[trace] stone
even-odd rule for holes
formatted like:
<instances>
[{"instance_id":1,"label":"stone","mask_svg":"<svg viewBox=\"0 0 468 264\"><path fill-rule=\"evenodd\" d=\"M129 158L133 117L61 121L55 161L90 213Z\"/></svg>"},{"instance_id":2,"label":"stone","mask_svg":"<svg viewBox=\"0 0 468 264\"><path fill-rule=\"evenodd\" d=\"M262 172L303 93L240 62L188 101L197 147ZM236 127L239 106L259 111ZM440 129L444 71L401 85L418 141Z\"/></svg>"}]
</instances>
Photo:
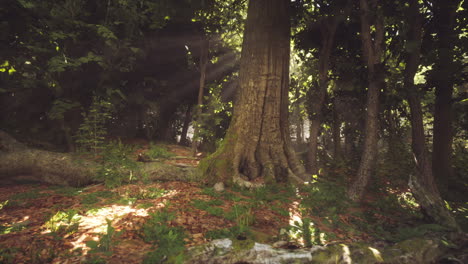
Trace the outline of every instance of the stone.
<instances>
[{"instance_id":1,"label":"stone","mask_svg":"<svg viewBox=\"0 0 468 264\"><path fill-rule=\"evenodd\" d=\"M214 190L217 192L223 192L225 189L224 184L223 182L219 182L214 185Z\"/></svg>"}]
</instances>

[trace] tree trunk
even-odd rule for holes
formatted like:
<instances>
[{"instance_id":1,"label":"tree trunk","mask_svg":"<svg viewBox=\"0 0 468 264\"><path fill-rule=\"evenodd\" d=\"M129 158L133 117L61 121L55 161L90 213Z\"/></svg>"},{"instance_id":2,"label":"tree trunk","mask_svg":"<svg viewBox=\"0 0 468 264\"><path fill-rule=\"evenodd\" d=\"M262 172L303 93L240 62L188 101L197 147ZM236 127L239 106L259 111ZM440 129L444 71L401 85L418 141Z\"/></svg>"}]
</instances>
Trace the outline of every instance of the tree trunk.
<instances>
[{"instance_id":1,"label":"tree trunk","mask_svg":"<svg viewBox=\"0 0 468 264\"><path fill-rule=\"evenodd\" d=\"M5 132L0 131L0 182L31 181L66 186L83 186L95 182L94 177L98 170L100 165L94 161L81 158L79 156L68 153L63 153L32 149L17 141ZM153 180L172 180L187 181L194 180L196 176L194 168L175 166L157 162L149 162L147 163L142 163L140 170L134 175L137 177L145 175L146 179Z\"/></svg>"},{"instance_id":2,"label":"tree trunk","mask_svg":"<svg viewBox=\"0 0 468 264\"><path fill-rule=\"evenodd\" d=\"M180 142L181 145L186 145L188 144L187 137L188 130L190 123L192 116L191 118L191 113L192 109L191 105L188 105L187 108L185 115L184 121L181 133Z\"/></svg>"},{"instance_id":3,"label":"tree trunk","mask_svg":"<svg viewBox=\"0 0 468 264\"><path fill-rule=\"evenodd\" d=\"M452 142L453 138L452 119L452 99L455 67L454 62L454 44L457 36L454 29L455 15L460 0L450 1L439 0L434 2L434 18L436 22L437 30L438 47L437 52L437 60L434 67L433 80L434 78L436 100L435 98L434 123L433 148L432 164L434 173L437 180L443 190L447 191L450 180L453 179L452 156Z\"/></svg>"},{"instance_id":4,"label":"tree trunk","mask_svg":"<svg viewBox=\"0 0 468 264\"><path fill-rule=\"evenodd\" d=\"M333 127L332 131L333 135L334 155L333 159L336 161L342 160L341 136L341 122L340 117L338 111L336 107L336 98L334 99L333 114Z\"/></svg>"},{"instance_id":5,"label":"tree trunk","mask_svg":"<svg viewBox=\"0 0 468 264\"><path fill-rule=\"evenodd\" d=\"M321 118L317 116L317 117L311 119L309 143L308 142L309 147L308 156L308 172L312 174L313 175L318 175L318 161L317 157L318 151L318 139L321 123ZM318 105L321 102L317 102Z\"/></svg>"},{"instance_id":6,"label":"tree trunk","mask_svg":"<svg viewBox=\"0 0 468 264\"><path fill-rule=\"evenodd\" d=\"M377 0L372 0L370 8L372 8L374 15L370 12L368 0L360 0L361 16L361 37L363 45L363 53L367 63L369 84L367 96L367 109L364 144L359 167L356 178L348 190L348 197L352 200L357 202L361 200L363 196L376 162L378 134L378 112L379 96L380 90L385 86L384 77L384 66L381 59L384 42L384 27L383 16L380 11ZM375 29L375 33L371 37L371 22Z\"/></svg>"},{"instance_id":7,"label":"tree trunk","mask_svg":"<svg viewBox=\"0 0 468 264\"><path fill-rule=\"evenodd\" d=\"M297 176L303 176L303 169L291 147L288 120L288 103L290 36L289 7L289 0L256 0L249 2L248 12L242 49L239 79L240 87L232 121L222 145L214 154L206 158L199 166L208 183L223 182L229 185L235 183L242 186L251 187L257 186L266 182L285 181L292 179L303 181Z\"/></svg>"},{"instance_id":8,"label":"tree trunk","mask_svg":"<svg viewBox=\"0 0 468 264\"><path fill-rule=\"evenodd\" d=\"M199 88L198 99L196 108L195 121L199 121L201 117L202 112L203 98L206 76L206 71L208 60L209 44L209 40L205 39L201 39L200 48L200 60L199 64L200 68L200 77ZM199 141L198 136L199 138L199 126L201 125L194 121L194 132L192 140L192 153L194 156L196 155Z\"/></svg>"},{"instance_id":9,"label":"tree trunk","mask_svg":"<svg viewBox=\"0 0 468 264\"><path fill-rule=\"evenodd\" d=\"M429 154L426 148L423 121L423 117L421 103L419 94L414 84L414 77L418 69L420 58L422 26L422 18L419 12L419 6L417 0L411 0L407 17L408 23L411 27L409 31L407 42L412 43L411 48L407 48L408 53L406 56L406 67L404 73L404 87L407 94L411 113L412 141L412 147L414 158L416 165L416 175L410 175L409 185L424 214L430 217L438 224L459 230L459 228L455 220L450 214L441 198L433 176Z\"/></svg>"}]
</instances>

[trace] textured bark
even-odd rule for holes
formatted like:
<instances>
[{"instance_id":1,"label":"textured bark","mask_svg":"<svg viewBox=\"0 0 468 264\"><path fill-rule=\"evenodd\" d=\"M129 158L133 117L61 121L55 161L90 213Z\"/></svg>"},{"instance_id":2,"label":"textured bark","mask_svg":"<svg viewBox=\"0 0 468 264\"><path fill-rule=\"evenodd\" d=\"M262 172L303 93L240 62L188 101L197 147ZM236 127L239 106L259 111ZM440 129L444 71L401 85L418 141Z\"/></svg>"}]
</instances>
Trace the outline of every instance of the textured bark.
<instances>
[{"instance_id":1,"label":"textured bark","mask_svg":"<svg viewBox=\"0 0 468 264\"><path fill-rule=\"evenodd\" d=\"M422 18L419 12L418 0L411 0L408 15L408 23L411 27L406 41L411 44L412 49L408 51L406 58L406 67L404 73L404 87L407 94L411 113L412 141L412 147L414 158L416 165L416 175L410 175L410 187L423 212L437 223L441 225L459 230L457 223L450 214L441 198L436 184L434 178L431 166L430 156L426 148L423 121L423 117L420 96L414 84L414 77L419 66L422 37Z\"/></svg>"},{"instance_id":2,"label":"textured bark","mask_svg":"<svg viewBox=\"0 0 468 264\"><path fill-rule=\"evenodd\" d=\"M452 99L454 80L454 73L455 69L454 62L454 44L457 37L454 28L456 10L460 1L456 0L449 1L439 0L434 2L434 18L436 22L438 43L437 54L437 60L434 67L434 75L435 93L436 97L434 109L434 126L432 163L435 176L443 189L447 190L450 179L453 179L452 156L452 143L453 139L452 116Z\"/></svg>"},{"instance_id":3,"label":"textured bark","mask_svg":"<svg viewBox=\"0 0 468 264\"><path fill-rule=\"evenodd\" d=\"M363 150L358 171L354 181L348 190L348 197L354 201L361 201L374 168L377 154L378 128L378 115L379 95L380 91L384 86L384 71L381 57L383 52L384 38L384 29L383 14L378 15L380 7L377 0L360 0L361 16L361 36L364 56L368 69L368 78L369 84L367 96L367 111L365 127L365 134ZM375 35L371 37L371 25L375 25ZM372 15L370 9L374 10Z\"/></svg>"},{"instance_id":4,"label":"textured bark","mask_svg":"<svg viewBox=\"0 0 468 264\"><path fill-rule=\"evenodd\" d=\"M317 117L311 120L309 135L310 135L308 144L309 146L309 150L307 154L308 156L308 172L309 172L313 175L318 175L318 161L317 157L318 151L318 140L319 132L321 124L321 118Z\"/></svg>"},{"instance_id":5,"label":"textured bark","mask_svg":"<svg viewBox=\"0 0 468 264\"><path fill-rule=\"evenodd\" d=\"M248 12L242 49L239 79L240 87L233 117L222 146L212 155L204 160L200 167L208 182L217 182L222 181L228 184L235 182L240 185L253 186L264 182L283 181L294 179L301 181L298 177L304 175L303 169L291 147L288 120L289 55L290 49L289 0L257 0L249 2Z\"/></svg>"},{"instance_id":6,"label":"textured bark","mask_svg":"<svg viewBox=\"0 0 468 264\"><path fill-rule=\"evenodd\" d=\"M204 90L206 77L206 70L208 61L209 43L208 39L202 39L200 45L200 63L199 61L200 71L199 90L196 110L196 114L195 118L199 120L202 113L203 97ZM195 157L197 151L198 143L199 130L199 126L197 123L194 127L194 132L192 142L192 153Z\"/></svg>"}]
</instances>

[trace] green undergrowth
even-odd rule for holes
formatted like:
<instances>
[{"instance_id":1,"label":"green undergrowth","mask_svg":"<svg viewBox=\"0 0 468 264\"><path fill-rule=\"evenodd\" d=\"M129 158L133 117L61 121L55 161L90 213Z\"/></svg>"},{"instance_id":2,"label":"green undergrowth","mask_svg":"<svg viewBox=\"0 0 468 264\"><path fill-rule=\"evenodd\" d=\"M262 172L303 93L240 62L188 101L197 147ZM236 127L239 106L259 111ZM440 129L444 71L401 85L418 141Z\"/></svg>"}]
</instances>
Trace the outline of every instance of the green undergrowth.
<instances>
[{"instance_id":1,"label":"green undergrowth","mask_svg":"<svg viewBox=\"0 0 468 264\"><path fill-rule=\"evenodd\" d=\"M78 231L79 223L81 217L76 210L69 209L71 210L59 211L56 213L45 222L44 227L47 228L56 239L60 239L65 235L69 235L74 233Z\"/></svg>"},{"instance_id":2,"label":"green undergrowth","mask_svg":"<svg viewBox=\"0 0 468 264\"><path fill-rule=\"evenodd\" d=\"M122 144L120 140L116 142L111 142L107 144L102 152L102 156L100 161L100 165L97 173L95 177L96 180L104 183L107 187L112 188L120 186L125 183L130 183L138 178L135 176L138 175L139 165L131 156L134 151L134 147L129 145Z\"/></svg>"},{"instance_id":3,"label":"green undergrowth","mask_svg":"<svg viewBox=\"0 0 468 264\"><path fill-rule=\"evenodd\" d=\"M117 238L121 235L122 231L117 232L113 226L112 227L112 222L111 220L106 218L107 227L106 228L106 233L104 234L99 235L99 239L97 241L93 240L87 241L86 244L91 249L90 253L93 254L91 253L103 252L105 255L110 256L112 255L112 250L117 244Z\"/></svg>"},{"instance_id":4,"label":"green undergrowth","mask_svg":"<svg viewBox=\"0 0 468 264\"><path fill-rule=\"evenodd\" d=\"M144 225L142 229L142 236L145 242L151 243L154 245L154 249L145 256L143 263L147 264L160 263L183 263L184 259L185 242L184 239L186 236L185 232L182 228L169 226L169 222L176 217L173 213L169 212L166 204L166 207L159 211L150 214L150 217Z\"/></svg>"},{"instance_id":5,"label":"green undergrowth","mask_svg":"<svg viewBox=\"0 0 468 264\"><path fill-rule=\"evenodd\" d=\"M160 159L169 158L175 156L175 154L171 152L169 152L165 146L157 144L151 143L150 142L150 147L146 154L150 159Z\"/></svg>"}]
</instances>

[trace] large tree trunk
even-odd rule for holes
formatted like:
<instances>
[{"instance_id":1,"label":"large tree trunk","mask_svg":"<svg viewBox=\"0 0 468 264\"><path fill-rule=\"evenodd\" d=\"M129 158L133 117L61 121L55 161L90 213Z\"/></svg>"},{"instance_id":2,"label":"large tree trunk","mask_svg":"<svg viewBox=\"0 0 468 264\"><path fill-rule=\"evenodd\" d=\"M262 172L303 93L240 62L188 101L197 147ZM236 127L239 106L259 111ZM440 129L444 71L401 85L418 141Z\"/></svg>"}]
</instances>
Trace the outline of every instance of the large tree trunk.
<instances>
[{"instance_id":1,"label":"large tree trunk","mask_svg":"<svg viewBox=\"0 0 468 264\"><path fill-rule=\"evenodd\" d=\"M363 46L364 57L367 63L369 84L367 98L367 114L366 119L364 144L359 167L356 178L348 190L348 197L354 201L360 201L363 196L376 162L378 134L378 116L379 92L384 86L384 69L381 57L382 56L384 41L384 27L383 16L380 11L377 0L370 0L371 6L369 6L368 0L360 0L361 16L361 35ZM371 22L375 29L375 35L371 37ZM370 11L371 7L373 11L372 15Z\"/></svg>"},{"instance_id":2,"label":"large tree trunk","mask_svg":"<svg viewBox=\"0 0 468 264\"><path fill-rule=\"evenodd\" d=\"M430 156L426 148L423 121L423 117L421 103L419 94L414 84L414 77L418 69L420 58L422 26L422 18L419 12L419 6L417 0L411 0L408 15L408 23L411 27L409 31L407 42L411 43L411 47L407 47L408 54L406 56L406 66L404 74L404 88L408 95L408 101L411 113L412 141L412 147L414 158L416 165L416 175L411 175L409 184L411 189L423 212L437 223L451 228L458 229L458 225L445 206L441 198L433 176L431 165Z\"/></svg>"},{"instance_id":3,"label":"large tree trunk","mask_svg":"<svg viewBox=\"0 0 468 264\"><path fill-rule=\"evenodd\" d=\"M303 176L303 169L291 147L288 120L288 103L290 36L289 7L289 0L256 0L249 2L248 12L241 57L240 74L240 87L233 117L222 146L212 155L204 160L200 165L203 174L210 183L222 181L228 184L234 183L248 187L257 186L265 182L284 181L292 178L298 181L303 181L297 176Z\"/></svg>"},{"instance_id":4,"label":"large tree trunk","mask_svg":"<svg viewBox=\"0 0 468 264\"><path fill-rule=\"evenodd\" d=\"M32 181L57 185L70 186L83 186L95 182L95 175L99 168L100 164L90 160L85 159L73 154L47 151L29 148L16 140L5 132L0 131L0 182ZM140 170L134 175L137 177L144 175L148 180L173 180L188 181L193 180L197 177L194 168L183 166L175 166L158 162L149 162L147 163L142 163Z\"/></svg>"},{"instance_id":5,"label":"large tree trunk","mask_svg":"<svg viewBox=\"0 0 468 264\"><path fill-rule=\"evenodd\" d=\"M452 142L453 138L452 131L452 99L454 80L454 44L457 37L455 33L454 26L456 10L460 1L456 0L449 1L443 0L439 0L434 3L435 12L434 17L436 22L437 30L438 47L437 52L437 60L434 67L433 80L434 78L436 101L435 99L434 122L433 149L432 163L435 176L439 183L441 188L446 191L450 180L453 179L452 156Z\"/></svg>"}]
</instances>

